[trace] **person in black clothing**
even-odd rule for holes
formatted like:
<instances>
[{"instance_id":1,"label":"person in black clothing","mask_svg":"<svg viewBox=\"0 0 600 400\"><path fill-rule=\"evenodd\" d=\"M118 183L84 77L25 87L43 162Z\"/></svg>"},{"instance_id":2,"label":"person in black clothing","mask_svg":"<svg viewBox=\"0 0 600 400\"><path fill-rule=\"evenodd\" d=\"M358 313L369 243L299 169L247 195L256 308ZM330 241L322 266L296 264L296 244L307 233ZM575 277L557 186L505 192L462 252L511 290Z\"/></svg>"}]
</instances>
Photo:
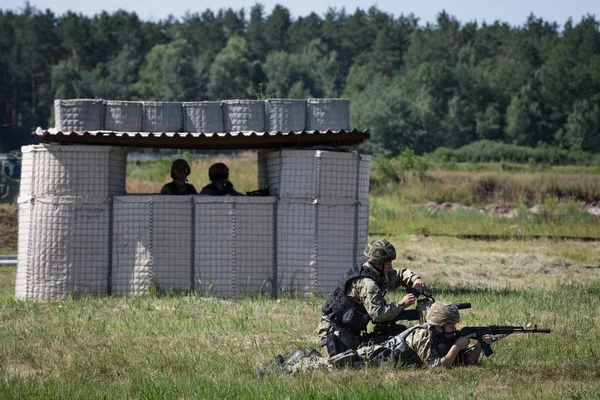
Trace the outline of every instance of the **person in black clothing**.
<instances>
[{"instance_id":1,"label":"person in black clothing","mask_svg":"<svg viewBox=\"0 0 600 400\"><path fill-rule=\"evenodd\" d=\"M218 196L230 195L235 196L241 196L243 195L234 189L233 184L229 180L229 168L223 163L216 163L210 166L208 173L211 183L207 185L201 190L200 194Z\"/></svg>"},{"instance_id":2,"label":"person in black clothing","mask_svg":"<svg viewBox=\"0 0 600 400\"><path fill-rule=\"evenodd\" d=\"M171 176L173 181L163 186L161 190L161 194L170 195L185 195L198 194L194 186L187 183L187 178L191 172L191 168L185 159L177 159L172 163L171 170Z\"/></svg>"}]
</instances>

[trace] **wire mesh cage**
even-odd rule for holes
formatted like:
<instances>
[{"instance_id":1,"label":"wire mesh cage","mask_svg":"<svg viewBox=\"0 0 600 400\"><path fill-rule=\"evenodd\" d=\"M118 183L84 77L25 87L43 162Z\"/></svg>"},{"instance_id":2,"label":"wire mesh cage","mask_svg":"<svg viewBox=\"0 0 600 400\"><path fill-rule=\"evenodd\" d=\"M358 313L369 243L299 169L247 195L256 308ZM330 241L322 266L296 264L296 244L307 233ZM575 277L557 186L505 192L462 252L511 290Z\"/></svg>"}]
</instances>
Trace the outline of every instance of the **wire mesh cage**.
<instances>
[{"instance_id":1,"label":"wire mesh cage","mask_svg":"<svg viewBox=\"0 0 600 400\"><path fill-rule=\"evenodd\" d=\"M368 205L366 215L364 214L365 206L333 199L319 202L311 202L288 198L279 200L277 204L277 274L279 291L299 295L314 294L326 294L333 290L345 272L362 259L361 255L367 241L366 232L362 232L368 222Z\"/></svg>"},{"instance_id":2,"label":"wire mesh cage","mask_svg":"<svg viewBox=\"0 0 600 400\"><path fill-rule=\"evenodd\" d=\"M266 153L267 163L259 163L259 176L266 174L271 194L280 198L300 198L311 199L324 198L353 199L357 201L368 200L369 175L370 171L371 157L352 152L340 152L313 150L280 150ZM266 173L261 173L261 169L266 168Z\"/></svg>"},{"instance_id":3,"label":"wire mesh cage","mask_svg":"<svg viewBox=\"0 0 600 400\"><path fill-rule=\"evenodd\" d=\"M96 131L104 129L103 122L103 101L98 99L57 99L54 101L55 113L55 120L56 128L60 131L66 132L81 131Z\"/></svg>"},{"instance_id":4,"label":"wire mesh cage","mask_svg":"<svg viewBox=\"0 0 600 400\"><path fill-rule=\"evenodd\" d=\"M142 122L143 131L148 132L183 132L183 123L182 104L177 102L144 102L143 105L143 124Z\"/></svg>"},{"instance_id":5,"label":"wire mesh cage","mask_svg":"<svg viewBox=\"0 0 600 400\"><path fill-rule=\"evenodd\" d=\"M18 242L17 263L17 267L15 285L15 295L17 299L26 299L28 291L27 281L28 265L28 258L29 235L31 224L31 214L33 206L33 201L29 200L25 201L19 201L18 206L18 219L19 223L18 228Z\"/></svg>"},{"instance_id":6,"label":"wire mesh cage","mask_svg":"<svg viewBox=\"0 0 600 400\"><path fill-rule=\"evenodd\" d=\"M185 132L215 133L224 131L224 122L222 102L212 101L207 101L205 102L184 102L183 105L184 126L183 128Z\"/></svg>"},{"instance_id":7,"label":"wire mesh cage","mask_svg":"<svg viewBox=\"0 0 600 400\"><path fill-rule=\"evenodd\" d=\"M225 100L223 103L224 127L226 132L231 132L252 131L261 132L265 130L265 102L260 100Z\"/></svg>"},{"instance_id":8,"label":"wire mesh cage","mask_svg":"<svg viewBox=\"0 0 600 400\"><path fill-rule=\"evenodd\" d=\"M42 144L22 147L24 169L21 177L20 196L23 199L52 196L72 196L105 197L124 194L125 190L126 160L126 150L118 147L102 146L67 146Z\"/></svg>"},{"instance_id":9,"label":"wire mesh cage","mask_svg":"<svg viewBox=\"0 0 600 400\"><path fill-rule=\"evenodd\" d=\"M274 291L275 273L275 240L274 209L275 199L271 197L236 197L194 196L195 234L195 258L194 262L195 274L194 288L201 293L223 297L237 297L251 293L261 293L270 294Z\"/></svg>"},{"instance_id":10,"label":"wire mesh cage","mask_svg":"<svg viewBox=\"0 0 600 400\"><path fill-rule=\"evenodd\" d=\"M142 102L104 100L104 129L109 131L142 132L143 108Z\"/></svg>"},{"instance_id":11,"label":"wire mesh cage","mask_svg":"<svg viewBox=\"0 0 600 400\"><path fill-rule=\"evenodd\" d=\"M152 196L122 196L113 198L112 222L111 281L111 294L118 295L147 294L152 277L152 237L151 222Z\"/></svg>"},{"instance_id":12,"label":"wire mesh cage","mask_svg":"<svg viewBox=\"0 0 600 400\"><path fill-rule=\"evenodd\" d=\"M16 297L44 300L57 299L88 294L106 294L108 287L109 261L109 225L110 217L108 198L88 198L64 196L62 197L42 197L21 203L19 230L27 230L19 240Z\"/></svg>"},{"instance_id":13,"label":"wire mesh cage","mask_svg":"<svg viewBox=\"0 0 600 400\"><path fill-rule=\"evenodd\" d=\"M153 287L159 290L195 290L202 294L223 297L238 297L245 294L272 293L275 269L274 260L274 198L200 196L123 196L114 198L113 212L112 294L130 295L147 293Z\"/></svg>"},{"instance_id":14,"label":"wire mesh cage","mask_svg":"<svg viewBox=\"0 0 600 400\"><path fill-rule=\"evenodd\" d=\"M286 99L267 99L265 102L265 109L266 131L275 131L288 132L293 131L300 132L305 130L306 126L306 100Z\"/></svg>"},{"instance_id":15,"label":"wire mesh cage","mask_svg":"<svg viewBox=\"0 0 600 400\"><path fill-rule=\"evenodd\" d=\"M307 110L306 129L323 131L330 130L350 130L350 99L309 99L307 102Z\"/></svg>"}]
</instances>

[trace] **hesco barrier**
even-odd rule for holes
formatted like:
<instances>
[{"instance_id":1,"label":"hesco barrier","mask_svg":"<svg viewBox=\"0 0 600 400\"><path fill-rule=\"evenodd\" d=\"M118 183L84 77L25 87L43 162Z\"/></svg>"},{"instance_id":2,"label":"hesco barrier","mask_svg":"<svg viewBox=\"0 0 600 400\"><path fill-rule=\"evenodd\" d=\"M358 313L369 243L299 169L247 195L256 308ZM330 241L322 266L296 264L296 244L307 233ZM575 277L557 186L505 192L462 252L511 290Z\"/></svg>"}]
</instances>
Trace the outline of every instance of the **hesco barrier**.
<instances>
[{"instance_id":1,"label":"hesco barrier","mask_svg":"<svg viewBox=\"0 0 600 400\"><path fill-rule=\"evenodd\" d=\"M212 133L235 132L277 132L328 131L350 130L350 99L311 99L307 100L289 99L278 99L256 100L239 99L219 101L185 102L141 102L89 99L56 99L55 103L56 129L62 132L108 131L121 132L189 132Z\"/></svg>"},{"instance_id":2,"label":"hesco barrier","mask_svg":"<svg viewBox=\"0 0 600 400\"><path fill-rule=\"evenodd\" d=\"M37 145L24 148L24 189L19 200L19 233L16 286L16 297L23 299L53 299L90 294L136 295L148 293L153 287L165 290L193 290L206 295L233 297L257 293L276 294L279 290L297 294L326 293L333 289L344 272L360 260L367 241L368 221L368 175L371 158L354 152L335 152L311 150L289 150L261 152L258 158L259 180L271 184L272 196L195 196L124 195L126 152L120 148L84 146Z\"/></svg>"}]
</instances>

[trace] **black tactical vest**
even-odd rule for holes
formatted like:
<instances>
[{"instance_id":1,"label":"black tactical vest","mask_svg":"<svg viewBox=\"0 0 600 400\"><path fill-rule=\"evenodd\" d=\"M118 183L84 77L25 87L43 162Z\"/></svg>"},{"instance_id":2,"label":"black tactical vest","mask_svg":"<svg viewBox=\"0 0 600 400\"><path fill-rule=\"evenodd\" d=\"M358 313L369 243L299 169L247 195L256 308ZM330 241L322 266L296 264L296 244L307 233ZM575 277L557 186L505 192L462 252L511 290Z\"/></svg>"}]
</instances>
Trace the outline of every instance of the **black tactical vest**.
<instances>
[{"instance_id":1,"label":"black tactical vest","mask_svg":"<svg viewBox=\"0 0 600 400\"><path fill-rule=\"evenodd\" d=\"M322 308L322 312L335 324L339 326L354 332L358 335L362 331L366 330L368 323L371 319L362 303L356 299L351 297L346 294L347 290L355 279L366 277L373 279L378 284L379 276L361 263L353 268L343 277L338 286L330 296Z\"/></svg>"}]
</instances>

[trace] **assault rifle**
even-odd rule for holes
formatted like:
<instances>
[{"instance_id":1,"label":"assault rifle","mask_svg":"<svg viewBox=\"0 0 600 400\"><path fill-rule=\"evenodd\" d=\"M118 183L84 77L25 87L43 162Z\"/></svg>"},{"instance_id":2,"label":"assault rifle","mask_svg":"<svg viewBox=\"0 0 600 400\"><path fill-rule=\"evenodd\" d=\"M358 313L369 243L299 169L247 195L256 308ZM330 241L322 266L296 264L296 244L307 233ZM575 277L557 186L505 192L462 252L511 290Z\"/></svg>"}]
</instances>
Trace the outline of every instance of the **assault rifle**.
<instances>
[{"instance_id":1,"label":"assault rifle","mask_svg":"<svg viewBox=\"0 0 600 400\"><path fill-rule=\"evenodd\" d=\"M465 327L455 332L454 335L456 338L475 334L474 339L478 340L486 357L488 357L494 353L490 345L483 340L483 335L499 335L497 336L492 336L492 342L499 340L513 333L549 333L552 331L547 328L538 328L536 324L533 329L526 329L521 326L504 326L490 325L492 326L470 327Z\"/></svg>"},{"instance_id":2,"label":"assault rifle","mask_svg":"<svg viewBox=\"0 0 600 400\"><path fill-rule=\"evenodd\" d=\"M376 344L380 344L399 334L408 328L404 325L397 322L402 321L418 321L421 323L425 322L425 317L427 310L435 301L431 294L419 292L412 288L407 288L406 293L412 294L418 297L425 297L417 300L416 308L402 311L397 317L392 320L376 324L373 332L366 334L361 337L361 345ZM456 305L459 310L471 308L471 303L457 303Z\"/></svg>"}]
</instances>

